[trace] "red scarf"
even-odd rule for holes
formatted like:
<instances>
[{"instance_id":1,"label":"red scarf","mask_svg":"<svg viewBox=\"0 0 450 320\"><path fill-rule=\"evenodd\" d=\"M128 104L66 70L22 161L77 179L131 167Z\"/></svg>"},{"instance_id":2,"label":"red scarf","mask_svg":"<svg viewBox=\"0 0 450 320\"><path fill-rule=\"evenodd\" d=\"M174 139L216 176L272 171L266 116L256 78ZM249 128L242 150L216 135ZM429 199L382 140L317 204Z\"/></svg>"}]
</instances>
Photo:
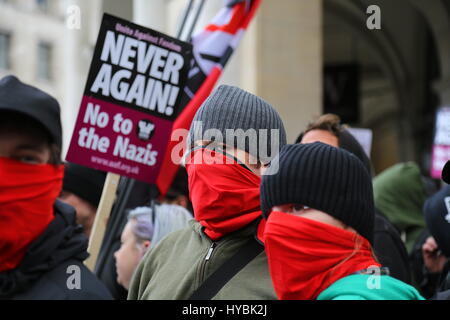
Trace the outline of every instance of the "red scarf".
<instances>
[{"instance_id":1,"label":"red scarf","mask_svg":"<svg viewBox=\"0 0 450 320\"><path fill-rule=\"evenodd\" d=\"M62 165L56 166L47 164L41 165L28 164L7 158L0 158L0 272L16 268L22 260L26 252L28 245L40 235L54 218L53 207L55 201L61 190L64 169Z\"/></svg>"},{"instance_id":2,"label":"red scarf","mask_svg":"<svg viewBox=\"0 0 450 320\"><path fill-rule=\"evenodd\" d=\"M205 232L212 240L216 240L227 234L242 228L261 216L260 205L260 193L259 189L260 181L260 177L244 167L231 158L219 152L204 148L192 152L189 160L186 165L188 177L190 196L193 206L195 219L205 228Z\"/></svg>"},{"instance_id":3,"label":"red scarf","mask_svg":"<svg viewBox=\"0 0 450 320\"><path fill-rule=\"evenodd\" d=\"M380 267L373 257L370 244L366 239L355 233L313 220L280 212L272 212L265 225L264 235L265 249L268 257L270 272L276 293L280 300L309 300L316 299L321 292L338 280L355 272L371 267ZM359 249L355 249L359 242Z\"/></svg>"}]
</instances>

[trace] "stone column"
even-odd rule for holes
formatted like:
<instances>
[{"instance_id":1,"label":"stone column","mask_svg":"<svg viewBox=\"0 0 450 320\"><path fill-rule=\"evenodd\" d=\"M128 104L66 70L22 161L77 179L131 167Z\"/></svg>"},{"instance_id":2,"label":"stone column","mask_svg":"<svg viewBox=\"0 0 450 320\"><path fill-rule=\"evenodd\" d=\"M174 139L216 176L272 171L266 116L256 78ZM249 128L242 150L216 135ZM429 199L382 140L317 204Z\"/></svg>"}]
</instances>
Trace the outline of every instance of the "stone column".
<instances>
[{"instance_id":1,"label":"stone column","mask_svg":"<svg viewBox=\"0 0 450 320\"><path fill-rule=\"evenodd\" d=\"M132 20L133 16L133 0L103 0L103 12L105 12L119 17L128 20Z\"/></svg>"},{"instance_id":2,"label":"stone column","mask_svg":"<svg viewBox=\"0 0 450 320\"><path fill-rule=\"evenodd\" d=\"M322 0L285 0L281 1L263 1L256 18L256 37L253 50L253 70L249 69L248 74L254 78L256 93L270 102L280 113L286 128L289 143L293 143L299 132L303 130L312 117L322 114Z\"/></svg>"},{"instance_id":3,"label":"stone column","mask_svg":"<svg viewBox=\"0 0 450 320\"><path fill-rule=\"evenodd\" d=\"M133 0L133 21L136 23L164 33L167 29L166 24L167 20L166 13L167 1L163 0Z\"/></svg>"},{"instance_id":4,"label":"stone column","mask_svg":"<svg viewBox=\"0 0 450 320\"><path fill-rule=\"evenodd\" d=\"M64 80L65 86L64 99L61 104L61 115L63 126L63 159L67 151L81 101L87 77L100 22L101 16L101 2L97 0L88 2L84 0L69 0L64 3L66 16L65 41L65 57ZM74 24L67 20L71 18L66 15L72 15L76 20L78 13L80 19L79 28Z\"/></svg>"}]
</instances>

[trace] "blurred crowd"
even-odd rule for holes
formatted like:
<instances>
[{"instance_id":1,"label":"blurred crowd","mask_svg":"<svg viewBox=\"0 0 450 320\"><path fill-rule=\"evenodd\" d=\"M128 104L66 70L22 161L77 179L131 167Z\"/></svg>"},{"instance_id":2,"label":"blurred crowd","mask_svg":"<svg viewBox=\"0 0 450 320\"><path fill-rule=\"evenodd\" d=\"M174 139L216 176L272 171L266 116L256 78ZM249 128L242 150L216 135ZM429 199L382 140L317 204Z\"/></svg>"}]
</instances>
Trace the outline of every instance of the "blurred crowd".
<instances>
[{"instance_id":1,"label":"blurred crowd","mask_svg":"<svg viewBox=\"0 0 450 320\"><path fill-rule=\"evenodd\" d=\"M87 249L103 190L106 173L72 163L64 163L61 158L62 133L59 104L53 97L39 89L24 83L13 75L0 79L0 299L239 299L397 300L450 299L450 165L443 170L443 182L428 177L415 162L398 163L376 175L369 156L336 114L325 114L311 121L300 133L294 144L288 144L282 120L270 103L237 87L222 85L214 90L197 112L194 121L202 124L201 128L191 127L185 160L168 193L160 197L138 201L139 205L127 206L121 213L120 229L107 228L115 245L105 266L110 277L100 276L98 270L90 270L83 264L89 255ZM226 137L227 130L241 130L234 140L205 139L205 131L215 129ZM251 129L266 133L265 139L258 135L253 140L244 133ZM76 270L81 277L70 286L70 270Z\"/></svg>"}]
</instances>

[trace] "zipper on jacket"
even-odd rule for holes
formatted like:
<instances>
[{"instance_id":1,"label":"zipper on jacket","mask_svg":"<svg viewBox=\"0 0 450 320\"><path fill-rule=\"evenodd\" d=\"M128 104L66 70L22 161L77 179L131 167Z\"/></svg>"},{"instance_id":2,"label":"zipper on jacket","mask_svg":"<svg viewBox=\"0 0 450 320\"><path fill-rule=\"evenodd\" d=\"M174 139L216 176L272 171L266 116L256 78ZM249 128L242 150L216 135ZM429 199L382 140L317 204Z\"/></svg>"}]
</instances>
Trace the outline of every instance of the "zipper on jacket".
<instances>
[{"instance_id":1,"label":"zipper on jacket","mask_svg":"<svg viewBox=\"0 0 450 320\"><path fill-rule=\"evenodd\" d=\"M214 249L218 246L217 242L212 242L206 254L204 259L201 262L199 270L198 276L200 280L200 284L198 285L201 285L205 279L205 273L206 265L209 261L213 253Z\"/></svg>"},{"instance_id":2,"label":"zipper on jacket","mask_svg":"<svg viewBox=\"0 0 450 320\"><path fill-rule=\"evenodd\" d=\"M210 258L214 249L216 246L216 242L213 242L210 247L205 258L205 259L207 262Z\"/></svg>"}]
</instances>

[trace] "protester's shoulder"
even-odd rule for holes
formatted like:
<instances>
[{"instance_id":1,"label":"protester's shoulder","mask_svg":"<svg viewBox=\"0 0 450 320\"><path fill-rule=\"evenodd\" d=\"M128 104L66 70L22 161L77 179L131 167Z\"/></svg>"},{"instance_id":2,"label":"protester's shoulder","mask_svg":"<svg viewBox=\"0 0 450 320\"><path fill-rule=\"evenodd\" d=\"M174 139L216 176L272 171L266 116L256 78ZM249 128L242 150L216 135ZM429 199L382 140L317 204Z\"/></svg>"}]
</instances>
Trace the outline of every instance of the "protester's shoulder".
<instances>
[{"instance_id":1,"label":"protester's shoulder","mask_svg":"<svg viewBox=\"0 0 450 320\"><path fill-rule=\"evenodd\" d=\"M379 276L375 275L356 274L342 278L334 283L320 294L318 298L320 300L335 300L352 298L358 300L423 300L423 297L419 294L415 288L401 281L386 275Z\"/></svg>"},{"instance_id":2,"label":"protester's shoulder","mask_svg":"<svg viewBox=\"0 0 450 320\"><path fill-rule=\"evenodd\" d=\"M74 207L58 199L54 202L54 208L57 212L65 217L65 219L66 219L70 220L75 218L76 216L76 212Z\"/></svg>"},{"instance_id":3,"label":"protester's shoulder","mask_svg":"<svg viewBox=\"0 0 450 320\"><path fill-rule=\"evenodd\" d=\"M193 219L188 221L188 225L181 229L174 231L170 233L166 236L156 245L154 249L149 251L157 250L155 251L162 250L160 248L164 248L167 246L171 246L175 245L179 243L183 243L189 239L201 236L199 231L201 227L199 223Z\"/></svg>"},{"instance_id":4,"label":"protester's shoulder","mask_svg":"<svg viewBox=\"0 0 450 320\"><path fill-rule=\"evenodd\" d=\"M169 256L178 256L183 253L186 253L186 247L189 242L189 247L194 248L193 244L201 235L195 231L198 227L199 223L194 220L190 220L187 226L183 228L170 233L166 236L152 249L147 251L141 262L142 268L146 270L152 266L152 265L160 263L161 261L165 261Z\"/></svg>"},{"instance_id":5,"label":"protester's shoulder","mask_svg":"<svg viewBox=\"0 0 450 320\"><path fill-rule=\"evenodd\" d=\"M441 291L436 293L431 299L432 300L450 300L450 290L445 290L447 291Z\"/></svg>"},{"instance_id":6,"label":"protester's shoulder","mask_svg":"<svg viewBox=\"0 0 450 320\"><path fill-rule=\"evenodd\" d=\"M354 294L340 294L333 297L334 298L326 299L321 299L324 300L369 300L364 297L365 296Z\"/></svg>"},{"instance_id":7,"label":"protester's shoulder","mask_svg":"<svg viewBox=\"0 0 450 320\"><path fill-rule=\"evenodd\" d=\"M70 276L75 274L74 272L79 270L81 277L80 287L78 290L70 289L69 299L75 299L98 300L112 300L113 298L111 294L103 282L98 279L96 275L85 266L81 261L77 260L71 260L73 261L68 261L62 269L65 273L66 279ZM80 269L75 269L74 266L78 267Z\"/></svg>"},{"instance_id":8,"label":"protester's shoulder","mask_svg":"<svg viewBox=\"0 0 450 320\"><path fill-rule=\"evenodd\" d=\"M32 283L27 286L26 289L16 293L10 299L17 300L68 300L68 295L66 291L62 287L58 281L55 281L54 276L50 274L52 272L47 272L40 276L39 279Z\"/></svg>"},{"instance_id":9,"label":"protester's shoulder","mask_svg":"<svg viewBox=\"0 0 450 320\"><path fill-rule=\"evenodd\" d=\"M83 263L75 259L69 259L42 275L40 279L34 284L30 291L30 295L35 295L45 299L54 300L109 300L113 298L104 285L98 279Z\"/></svg>"},{"instance_id":10,"label":"protester's shoulder","mask_svg":"<svg viewBox=\"0 0 450 320\"><path fill-rule=\"evenodd\" d=\"M374 228L374 232L385 232L390 233L396 230L386 217L382 214L381 214L379 210L378 211L376 215L375 213Z\"/></svg>"},{"instance_id":11,"label":"protester's shoulder","mask_svg":"<svg viewBox=\"0 0 450 320\"><path fill-rule=\"evenodd\" d=\"M374 234L374 247L378 253L397 251L400 256L404 259L407 259L408 254L404 245L402 241L399 233L395 227L384 217L380 215L375 215Z\"/></svg>"}]
</instances>

